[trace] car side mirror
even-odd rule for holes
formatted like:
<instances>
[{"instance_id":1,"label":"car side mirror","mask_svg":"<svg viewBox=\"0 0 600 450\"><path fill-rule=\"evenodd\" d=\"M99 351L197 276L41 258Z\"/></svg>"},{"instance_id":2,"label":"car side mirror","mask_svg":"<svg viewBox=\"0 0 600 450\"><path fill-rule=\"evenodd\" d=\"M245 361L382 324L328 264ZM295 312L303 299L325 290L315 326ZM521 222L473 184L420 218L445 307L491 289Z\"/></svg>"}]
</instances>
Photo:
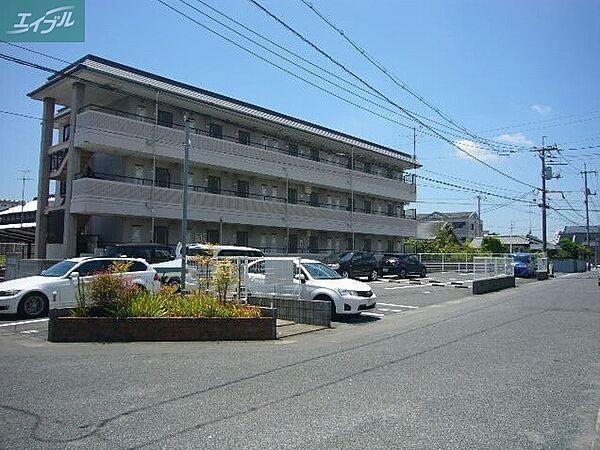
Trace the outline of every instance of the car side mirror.
<instances>
[{"instance_id":1,"label":"car side mirror","mask_svg":"<svg viewBox=\"0 0 600 450\"><path fill-rule=\"evenodd\" d=\"M298 280L303 284L306 283L306 276L303 274L298 274L293 277Z\"/></svg>"},{"instance_id":2,"label":"car side mirror","mask_svg":"<svg viewBox=\"0 0 600 450\"><path fill-rule=\"evenodd\" d=\"M70 279L78 279L80 275L79 272L75 271L73 272L71 272L69 276Z\"/></svg>"}]
</instances>

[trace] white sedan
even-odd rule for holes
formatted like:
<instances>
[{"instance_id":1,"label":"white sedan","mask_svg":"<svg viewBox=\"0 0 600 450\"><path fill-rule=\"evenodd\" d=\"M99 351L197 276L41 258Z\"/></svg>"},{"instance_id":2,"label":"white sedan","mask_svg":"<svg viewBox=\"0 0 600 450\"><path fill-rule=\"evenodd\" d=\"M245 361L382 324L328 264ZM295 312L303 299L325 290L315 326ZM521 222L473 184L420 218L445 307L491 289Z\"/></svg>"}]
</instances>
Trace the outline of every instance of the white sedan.
<instances>
[{"instance_id":1,"label":"white sedan","mask_svg":"<svg viewBox=\"0 0 600 450\"><path fill-rule=\"evenodd\" d=\"M360 281L342 277L335 271L319 261L295 258L266 258L248 264L248 282L247 286L248 294L258 296L262 294L273 295L290 295L303 300L322 300L331 302L332 314L356 314L376 307L376 296L369 285Z\"/></svg>"},{"instance_id":2,"label":"white sedan","mask_svg":"<svg viewBox=\"0 0 600 450\"><path fill-rule=\"evenodd\" d=\"M16 279L0 283L0 314L17 314L24 318L35 318L47 315L52 301L52 308L71 308L76 306L78 283L87 283L98 273L108 271L113 262L132 261L131 271L122 274L131 284L139 286L148 291L154 292L158 290L160 285L157 272L143 259L123 258L87 258L73 258L62 261L43 271L40 275Z\"/></svg>"}]
</instances>

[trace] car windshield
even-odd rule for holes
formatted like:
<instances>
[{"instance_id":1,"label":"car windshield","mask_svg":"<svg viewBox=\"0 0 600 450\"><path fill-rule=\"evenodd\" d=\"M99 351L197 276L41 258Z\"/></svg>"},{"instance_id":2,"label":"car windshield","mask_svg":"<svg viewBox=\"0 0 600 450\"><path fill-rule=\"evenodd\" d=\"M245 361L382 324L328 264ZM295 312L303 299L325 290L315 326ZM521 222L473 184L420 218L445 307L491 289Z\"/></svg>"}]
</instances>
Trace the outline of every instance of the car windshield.
<instances>
[{"instance_id":1,"label":"car windshield","mask_svg":"<svg viewBox=\"0 0 600 450\"><path fill-rule=\"evenodd\" d=\"M77 264L77 262L64 260L58 263L45 270L40 273L41 276L50 277L60 277L64 275L72 268Z\"/></svg>"},{"instance_id":2,"label":"car windshield","mask_svg":"<svg viewBox=\"0 0 600 450\"><path fill-rule=\"evenodd\" d=\"M303 263L302 265L304 269L308 272L313 279L320 279L318 280L327 279L338 279L342 278L339 274L327 266L321 263Z\"/></svg>"},{"instance_id":3,"label":"car windshield","mask_svg":"<svg viewBox=\"0 0 600 450\"><path fill-rule=\"evenodd\" d=\"M328 264L335 263L349 261L352 257L352 252L334 252L330 254L322 261L325 263L330 263Z\"/></svg>"},{"instance_id":4,"label":"car windshield","mask_svg":"<svg viewBox=\"0 0 600 450\"><path fill-rule=\"evenodd\" d=\"M530 256L528 255L516 255L513 257L515 262L522 262L524 263L529 262L530 258Z\"/></svg>"}]
</instances>

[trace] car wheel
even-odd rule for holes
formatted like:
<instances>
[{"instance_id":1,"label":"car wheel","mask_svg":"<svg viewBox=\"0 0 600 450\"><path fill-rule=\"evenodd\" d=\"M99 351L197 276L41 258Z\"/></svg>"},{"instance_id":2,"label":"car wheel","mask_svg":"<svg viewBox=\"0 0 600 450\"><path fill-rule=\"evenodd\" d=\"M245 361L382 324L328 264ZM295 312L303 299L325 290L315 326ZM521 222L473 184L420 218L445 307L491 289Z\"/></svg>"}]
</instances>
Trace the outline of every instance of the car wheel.
<instances>
[{"instance_id":1,"label":"car wheel","mask_svg":"<svg viewBox=\"0 0 600 450\"><path fill-rule=\"evenodd\" d=\"M34 292L23 297L18 306L18 315L23 318L28 318L28 319L41 317L47 315L49 306L48 300L44 294L36 292Z\"/></svg>"},{"instance_id":2,"label":"car wheel","mask_svg":"<svg viewBox=\"0 0 600 450\"><path fill-rule=\"evenodd\" d=\"M420 277L422 278L426 277L427 273L426 268L422 268L420 273Z\"/></svg>"},{"instance_id":3,"label":"car wheel","mask_svg":"<svg viewBox=\"0 0 600 450\"><path fill-rule=\"evenodd\" d=\"M350 275L348 271L346 270L344 270L341 275L343 279L344 278L349 278L349 274Z\"/></svg>"},{"instance_id":4,"label":"car wheel","mask_svg":"<svg viewBox=\"0 0 600 450\"><path fill-rule=\"evenodd\" d=\"M406 269L400 269L399 274L398 273L399 278L406 278L407 274L407 273Z\"/></svg>"},{"instance_id":5,"label":"car wheel","mask_svg":"<svg viewBox=\"0 0 600 450\"><path fill-rule=\"evenodd\" d=\"M377 270L375 269L373 269L369 275L368 279L370 280L368 281L376 281L378 279L378 275L379 275Z\"/></svg>"}]
</instances>

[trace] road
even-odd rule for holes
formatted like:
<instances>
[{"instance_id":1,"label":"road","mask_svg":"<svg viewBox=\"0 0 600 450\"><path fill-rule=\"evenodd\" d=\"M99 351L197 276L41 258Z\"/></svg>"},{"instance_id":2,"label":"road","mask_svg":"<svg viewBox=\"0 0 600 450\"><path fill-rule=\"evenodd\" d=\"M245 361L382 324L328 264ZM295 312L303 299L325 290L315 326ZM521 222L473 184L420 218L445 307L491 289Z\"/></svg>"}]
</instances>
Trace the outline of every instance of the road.
<instances>
[{"instance_id":1,"label":"road","mask_svg":"<svg viewBox=\"0 0 600 450\"><path fill-rule=\"evenodd\" d=\"M385 290L394 284L386 281L374 285L379 297L391 305L376 316L338 322L332 329L270 342L84 344L49 344L41 333L21 333L43 328L43 322L0 328L2 395L0 402L0 447L7 448L234 448L586 448L600 448L598 432L600 398L600 292L597 273L573 275L547 281L522 283L518 288L475 297L466 289L442 286Z\"/></svg>"}]
</instances>

